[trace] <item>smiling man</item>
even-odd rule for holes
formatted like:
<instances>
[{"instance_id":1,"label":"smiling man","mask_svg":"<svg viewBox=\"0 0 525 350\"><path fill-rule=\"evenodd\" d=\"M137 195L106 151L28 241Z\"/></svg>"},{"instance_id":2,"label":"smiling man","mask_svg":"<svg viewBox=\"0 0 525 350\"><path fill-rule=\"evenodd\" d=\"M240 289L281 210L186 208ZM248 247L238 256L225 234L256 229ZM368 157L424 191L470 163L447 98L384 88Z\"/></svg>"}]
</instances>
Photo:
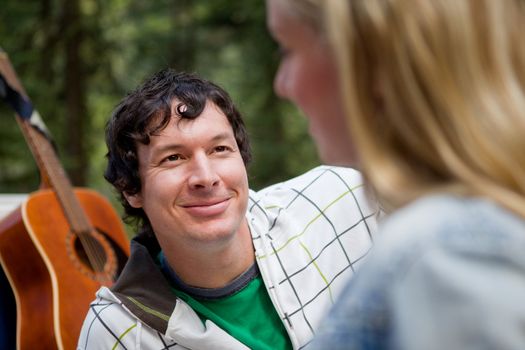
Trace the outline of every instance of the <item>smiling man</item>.
<instances>
[{"instance_id":1,"label":"smiling man","mask_svg":"<svg viewBox=\"0 0 525 350\"><path fill-rule=\"evenodd\" d=\"M77 349L247 349L281 349L300 348L309 343L324 315L371 246L372 236L376 229L376 206L367 199L359 173L351 169L325 166L318 167L298 177L256 192L249 190L246 166L251 157L247 133L242 118L226 92L214 84L192 75L164 69L123 99L114 112L107 126L108 164L105 177L118 191L127 216L136 219L139 230L131 245L132 255L113 288L101 288L86 317Z\"/></svg>"}]
</instances>

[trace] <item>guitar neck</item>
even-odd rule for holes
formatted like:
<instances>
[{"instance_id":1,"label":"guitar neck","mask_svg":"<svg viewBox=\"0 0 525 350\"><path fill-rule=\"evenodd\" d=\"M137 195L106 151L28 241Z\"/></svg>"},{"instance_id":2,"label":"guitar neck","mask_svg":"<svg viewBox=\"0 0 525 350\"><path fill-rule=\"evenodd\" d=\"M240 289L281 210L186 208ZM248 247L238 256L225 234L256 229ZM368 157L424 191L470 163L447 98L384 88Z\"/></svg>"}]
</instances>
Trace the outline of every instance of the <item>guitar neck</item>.
<instances>
[{"instance_id":1,"label":"guitar neck","mask_svg":"<svg viewBox=\"0 0 525 350\"><path fill-rule=\"evenodd\" d=\"M49 139L34 127L27 121L17 116L18 123L37 164L41 172L55 193L73 232L77 233L90 232L91 226L82 209L74 193L73 188L68 177L57 156L52 144Z\"/></svg>"},{"instance_id":2,"label":"guitar neck","mask_svg":"<svg viewBox=\"0 0 525 350\"><path fill-rule=\"evenodd\" d=\"M50 185L54 191L73 232L77 234L91 232L92 227L75 195L71 184L64 170L59 161L50 139L47 137L33 125L30 119L24 118L17 112L16 118L19 125L43 177L43 182ZM28 101L30 101L12 66L6 53L0 47L0 72L11 88Z\"/></svg>"}]
</instances>

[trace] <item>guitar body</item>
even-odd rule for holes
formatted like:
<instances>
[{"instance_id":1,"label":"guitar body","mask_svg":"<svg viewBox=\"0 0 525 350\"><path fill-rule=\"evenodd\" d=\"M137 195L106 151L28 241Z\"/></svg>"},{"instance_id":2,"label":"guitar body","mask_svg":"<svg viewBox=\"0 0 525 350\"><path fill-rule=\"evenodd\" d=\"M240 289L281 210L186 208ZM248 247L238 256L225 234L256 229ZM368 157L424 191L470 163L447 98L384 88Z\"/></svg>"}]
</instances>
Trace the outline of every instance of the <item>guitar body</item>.
<instances>
[{"instance_id":1,"label":"guitar body","mask_svg":"<svg viewBox=\"0 0 525 350\"><path fill-rule=\"evenodd\" d=\"M44 262L41 258L28 233L22 218L20 206L0 222L0 259L4 271L8 279L16 301L16 325L10 325L9 329L16 329L17 349L55 349L57 345L53 329L52 287L50 277ZM15 344L15 340L10 338L9 343ZM6 335L14 338L15 334Z\"/></svg>"},{"instance_id":2,"label":"guitar body","mask_svg":"<svg viewBox=\"0 0 525 350\"><path fill-rule=\"evenodd\" d=\"M30 195L16 215L22 216L22 223L15 224L10 231L3 232L0 241L0 251L6 273L10 280L17 304L17 341L19 349L48 348L75 349L82 324L90 303L95 297L95 292L101 287L101 282L92 277L87 261L83 260L76 235L72 233L63 210L53 190L40 190ZM109 244L116 257L118 274L129 255L129 243L120 219L109 202L96 192L85 189L74 189L74 193L91 224ZM15 255L15 250L18 258L4 256ZM46 345L42 344L45 338Z\"/></svg>"}]
</instances>

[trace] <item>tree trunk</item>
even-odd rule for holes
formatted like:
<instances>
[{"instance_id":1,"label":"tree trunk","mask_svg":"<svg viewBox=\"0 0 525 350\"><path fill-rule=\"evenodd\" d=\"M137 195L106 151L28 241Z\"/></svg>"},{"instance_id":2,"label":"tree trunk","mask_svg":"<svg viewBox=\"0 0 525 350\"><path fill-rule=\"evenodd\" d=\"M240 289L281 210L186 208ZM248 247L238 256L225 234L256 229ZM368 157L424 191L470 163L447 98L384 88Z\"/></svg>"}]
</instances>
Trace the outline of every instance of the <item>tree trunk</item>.
<instances>
[{"instance_id":1,"label":"tree trunk","mask_svg":"<svg viewBox=\"0 0 525 350\"><path fill-rule=\"evenodd\" d=\"M69 167L69 175L74 185L81 186L85 185L86 181L86 172L88 168L88 159L86 151L86 138L88 122L88 115L86 111L86 84L85 65L81 56L81 49L84 37L82 16L79 9L81 0L63 0L65 38L64 42L65 52L65 84L64 88L66 101L66 142L67 146L65 149L67 155Z\"/></svg>"}]
</instances>

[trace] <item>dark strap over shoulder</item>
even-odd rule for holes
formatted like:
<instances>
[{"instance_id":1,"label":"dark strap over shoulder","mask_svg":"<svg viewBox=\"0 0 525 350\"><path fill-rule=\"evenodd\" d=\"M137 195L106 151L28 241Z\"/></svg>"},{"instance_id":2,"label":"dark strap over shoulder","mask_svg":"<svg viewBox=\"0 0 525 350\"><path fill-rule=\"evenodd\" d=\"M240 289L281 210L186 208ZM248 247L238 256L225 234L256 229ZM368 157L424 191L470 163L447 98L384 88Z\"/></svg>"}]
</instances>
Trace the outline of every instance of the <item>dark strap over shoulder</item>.
<instances>
[{"instance_id":1,"label":"dark strap over shoulder","mask_svg":"<svg viewBox=\"0 0 525 350\"><path fill-rule=\"evenodd\" d=\"M33 107L30 101L24 97L10 86L7 82L3 75L0 72L0 96L7 104L11 106L18 115L24 119L28 120L31 116L33 111Z\"/></svg>"}]
</instances>

